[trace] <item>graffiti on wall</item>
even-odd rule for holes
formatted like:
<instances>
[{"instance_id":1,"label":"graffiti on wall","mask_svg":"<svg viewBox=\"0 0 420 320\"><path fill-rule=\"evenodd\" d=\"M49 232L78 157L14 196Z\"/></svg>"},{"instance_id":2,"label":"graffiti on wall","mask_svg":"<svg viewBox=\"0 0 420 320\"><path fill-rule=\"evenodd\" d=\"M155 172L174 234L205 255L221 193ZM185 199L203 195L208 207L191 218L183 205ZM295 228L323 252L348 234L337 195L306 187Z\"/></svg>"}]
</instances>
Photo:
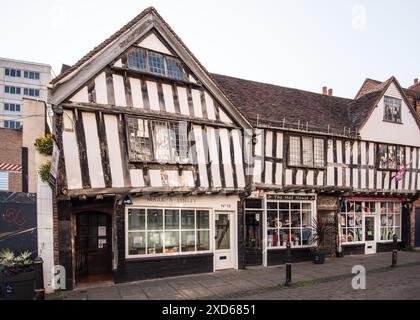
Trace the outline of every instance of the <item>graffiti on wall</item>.
<instances>
[{"instance_id":1,"label":"graffiti on wall","mask_svg":"<svg viewBox=\"0 0 420 320\"><path fill-rule=\"evenodd\" d=\"M35 254L37 250L37 215L36 194L32 193L16 193L0 192L0 249L7 248L18 252L28 250Z\"/></svg>"}]
</instances>

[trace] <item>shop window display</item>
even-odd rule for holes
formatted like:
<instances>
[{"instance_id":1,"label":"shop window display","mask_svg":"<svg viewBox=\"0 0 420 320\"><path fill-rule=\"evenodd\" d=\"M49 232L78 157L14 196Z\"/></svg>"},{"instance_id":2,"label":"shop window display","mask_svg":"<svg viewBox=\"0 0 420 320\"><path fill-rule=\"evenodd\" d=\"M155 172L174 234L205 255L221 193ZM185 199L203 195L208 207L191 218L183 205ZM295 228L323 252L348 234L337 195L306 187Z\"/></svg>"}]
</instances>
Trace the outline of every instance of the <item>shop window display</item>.
<instances>
[{"instance_id":1,"label":"shop window display","mask_svg":"<svg viewBox=\"0 0 420 320\"><path fill-rule=\"evenodd\" d=\"M210 235L209 210L187 210L171 209L129 208L128 213L127 224L128 256L132 257L148 255L157 255L161 254L166 255L185 253L201 252L210 250Z\"/></svg>"},{"instance_id":2,"label":"shop window display","mask_svg":"<svg viewBox=\"0 0 420 320\"><path fill-rule=\"evenodd\" d=\"M311 222L312 220L312 204L308 203L292 202L277 202L267 202L267 243L268 248L285 247L289 239L293 247L311 245L310 241L312 234Z\"/></svg>"}]
</instances>

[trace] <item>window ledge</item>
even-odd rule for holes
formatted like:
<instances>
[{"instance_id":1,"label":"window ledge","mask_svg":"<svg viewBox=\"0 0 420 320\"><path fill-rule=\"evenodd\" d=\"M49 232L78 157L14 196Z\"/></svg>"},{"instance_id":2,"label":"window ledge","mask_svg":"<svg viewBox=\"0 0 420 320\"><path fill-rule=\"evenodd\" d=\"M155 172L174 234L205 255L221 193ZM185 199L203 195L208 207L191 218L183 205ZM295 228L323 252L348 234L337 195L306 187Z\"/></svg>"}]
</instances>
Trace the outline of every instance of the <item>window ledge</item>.
<instances>
[{"instance_id":1,"label":"window ledge","mask_svg":"<svg viewBox=\"0 0 420 320\"><path fill-rule=\"evenodd\" d=\"M328 169L324 166L322 167L314 166L305 166L301 165L301 166L296 165L292 165L288 164L287 167L290 168L303 169L307 170L305 169L318 170L325 170Z\"/></svg>"},{"instance_id":2,"label":"window ledge","mask_svg":"<svg viewBox=\"0 0 420 320\"><path fill-rule=\"evenodd\" d=\"M398 122L389 120L385 120L384 118L383 122L394 124L402 125L405 123L401 122Z\"/></svg>"}]
</instances>

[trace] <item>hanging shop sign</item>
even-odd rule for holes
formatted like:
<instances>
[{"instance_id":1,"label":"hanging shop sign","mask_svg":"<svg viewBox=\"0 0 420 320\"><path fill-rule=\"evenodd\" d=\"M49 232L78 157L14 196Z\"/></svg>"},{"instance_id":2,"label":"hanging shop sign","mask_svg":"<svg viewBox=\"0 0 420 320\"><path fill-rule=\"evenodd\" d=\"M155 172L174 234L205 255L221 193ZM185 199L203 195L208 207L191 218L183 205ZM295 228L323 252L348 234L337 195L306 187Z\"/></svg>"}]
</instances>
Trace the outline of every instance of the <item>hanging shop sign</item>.
<instances>
[{"instance_id":1,"label":"hanging shop sign","mask_svg":"<svg viewBox=\"0 0 420 320\"><path fill-rule=\"evenodd\" d=\"M278 201L315 201L316 197L311 195L285 195L273 194L269 194L266 196L267 200Z\"/></svg>"}]
</instances>

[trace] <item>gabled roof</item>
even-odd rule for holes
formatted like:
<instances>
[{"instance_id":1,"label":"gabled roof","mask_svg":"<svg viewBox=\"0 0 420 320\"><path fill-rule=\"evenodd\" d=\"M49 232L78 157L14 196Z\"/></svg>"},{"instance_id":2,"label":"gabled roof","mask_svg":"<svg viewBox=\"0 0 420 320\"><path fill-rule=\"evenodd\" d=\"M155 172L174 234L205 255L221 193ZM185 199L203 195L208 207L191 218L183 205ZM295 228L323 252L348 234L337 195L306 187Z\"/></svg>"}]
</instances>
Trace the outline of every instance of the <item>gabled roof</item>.
<instances>
[{"instance_id":1,"label":"gabled roof","mask_svg":"<svg viewBox=\"0 0 420 320\"><path fill-rule=\"evenodd\" d=\"M155 30L165 37L169 38L175 46L175 50L193 72L208 90L214 94L219 101L236 120L242 127L251 128L250 124L241 112L236 108L233 105L216 84L210 74L194 55L180 38L159 14L155 8L149 7L124 26L114 34L92 50L82 58L74 65L64 69L62 73L52 80L52 86L50 100L51 103L60 103L66 98L75 92L77 85L91 77L94 73L99 71L105 66L103 62L94 64L102 54L107 59L114 59L118 54L132 45L141 34L146 34L151 30ZM64 85L68 87L64 89L59 88ZM104 61L109 63L112 61Z\"/></svg>"},{"instance_id":2,"label":"gabled roof","mask_svg":"<svg viewBox=\"0 0 420 320\"><path fill-rule=\"evenodd\" d=\"M419 125L420 123L416 113L407 99L405 92L394 77L384 82L377 81L369 79L370 82L376 84L357 99L349 99L326 95L269 84L235 78L216 74L212 74L213 77L232 102L246 115L253 124L266 122L270 123L277 122L281 124L283 120L289 124L300 124L302 129L308 123L309 127L325 129L329 128L336 132L344 132L344 129L355 131L361 129L392 82L396 84Z\"/></svg>"},{"instance_id":3,"label":"gabled roof","mask_svg":"<svg viewBox=\"0 0 420 320\"><path fill-rule=\"evenodd\" d=\"M313 126L336 128L342 132L344 127L349 128L349 123L347 111L347 105L353 100L332 96L328 96L311 92L269 84L246 80L236 78L217 74L212 74L213 77L232 102L247 116L252 123L256 124L258 118L259 122L270 121L284 122L297 124L299 121L303 128L308 121L308 125Z\"/></svg>"}]
</instances>

